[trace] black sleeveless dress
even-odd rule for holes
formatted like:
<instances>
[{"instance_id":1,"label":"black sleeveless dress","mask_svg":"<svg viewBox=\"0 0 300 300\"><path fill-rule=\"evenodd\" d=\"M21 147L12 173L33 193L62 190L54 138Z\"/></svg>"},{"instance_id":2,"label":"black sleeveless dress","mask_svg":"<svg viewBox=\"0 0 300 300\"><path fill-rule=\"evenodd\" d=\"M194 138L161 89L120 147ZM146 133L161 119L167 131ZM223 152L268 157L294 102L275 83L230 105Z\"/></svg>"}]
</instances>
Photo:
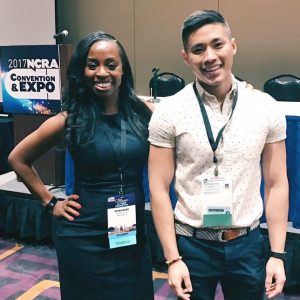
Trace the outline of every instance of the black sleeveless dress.
<instances>
[{"instance_id":1,"label":"black sleeveless dress","mask_svg":"<svg viewBox=\"0 0 300 300\"><path fill-rule=\"evenodd\" d=\"M61 296L63 300L92 300L96 299L125 300L150 300L154 299L153 292L151 254L145 232L144 213L144 197L142 181L142 171L148 156L148 143L140 140L126 121L126 145L124 178L125 188L125 193L135 193L136 207L137 244L113 249L109 249L107 222L107 199L118 194L120 183L118 168L113 148L100 121L96 124L95 135L93 142L76 148L72 155L74 161L75 177L75 188L74 193L79 195L79 203L81 204L80 215L72 222L63 218L59 219L58 225L55 233L55 244L57 253L61 288ZM120 114L104 116L104 121L110 127L110 131L116 143L120 146L121 128L121 121Z\"/></svg>"}]
</instances>

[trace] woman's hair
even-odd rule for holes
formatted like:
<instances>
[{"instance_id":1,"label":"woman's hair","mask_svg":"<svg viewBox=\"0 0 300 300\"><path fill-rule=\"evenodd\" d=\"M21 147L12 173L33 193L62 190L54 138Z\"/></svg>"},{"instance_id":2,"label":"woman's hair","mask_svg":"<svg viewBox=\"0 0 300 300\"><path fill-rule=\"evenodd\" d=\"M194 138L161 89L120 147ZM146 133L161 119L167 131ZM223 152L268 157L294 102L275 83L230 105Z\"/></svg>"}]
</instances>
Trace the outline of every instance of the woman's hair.
<instances>
[{"instance_id":1,"label":"woman's hair","mask_svg":"<svg viewBox=\"0 0 300 300\"><path fill-rule=\"evenodd\" d=\"M84 71L86 64L88 52L94 43L100 41L114 41L118 47L123 69L123 74L121 83L119 89L119 110L128 121L132 128L141 139L147 140L148 136L148 123L151 116L151 112L147 106L136 96L134 89L134 84L132 72L127 55L122 45L111 34L100 31L91 33L81 40L77 46L71 58L67 71L68 87L64 97L64 108L68 113L65 125L65 134L66 142L71 151L74 145L90 143L93 140L96 121L101 119L101 107L95 96L86 84L85 80Z\"/></svg>"}]
</instances>

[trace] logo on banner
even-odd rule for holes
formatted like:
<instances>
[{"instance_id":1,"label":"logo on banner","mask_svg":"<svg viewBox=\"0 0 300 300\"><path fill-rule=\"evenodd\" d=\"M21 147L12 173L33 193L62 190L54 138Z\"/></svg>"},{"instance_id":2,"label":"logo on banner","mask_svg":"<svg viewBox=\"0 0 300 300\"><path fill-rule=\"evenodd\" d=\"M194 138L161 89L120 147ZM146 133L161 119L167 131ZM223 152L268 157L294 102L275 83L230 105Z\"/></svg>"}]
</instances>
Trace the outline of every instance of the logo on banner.
<instances>
[{"instance_id":1,"label":"logo on banner","mask_svg":"<svg viewBox=\"0 0 300 300\"><path fill-rule=\"evenodd\" d=\"M41 46L7 46L1 47L1 66L4 109L5 107L7 112L15 112L45 114L51 114L59 111L61 104L61 88L58 49L56 45L45 45Z\"/></svg>"},{"instance_id":2,"label":"logo on banner","mask_svg":"<svg viewBox=\"0 0 300 300\"><path fill-rule=\"evenodd\" d=\"M9 71L6 75L5 84L7 91L12 97L20 99L45 99L60 100L60 92L58 88L60 83L59 78L59 69L57 61L53 58L51 61L44 59L45 60L38 59L36 60L25 60L27 66L32 68L15 68Z\"/></svg>"}]
</instances>

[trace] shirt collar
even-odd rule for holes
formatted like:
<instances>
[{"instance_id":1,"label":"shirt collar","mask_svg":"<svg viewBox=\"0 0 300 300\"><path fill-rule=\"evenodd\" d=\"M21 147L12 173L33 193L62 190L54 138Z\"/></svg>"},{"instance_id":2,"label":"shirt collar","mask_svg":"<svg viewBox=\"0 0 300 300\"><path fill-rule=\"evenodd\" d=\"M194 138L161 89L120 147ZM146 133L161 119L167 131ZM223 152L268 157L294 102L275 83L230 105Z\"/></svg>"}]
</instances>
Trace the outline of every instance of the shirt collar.
<instances>
[{"instance_id":1,"label":"shirt collar","mask_svg":"<svg viewBox=\"0 0 300 300\"><path fill-rule=\"evenodd\" d=\"M196 82L196 87L198 91L201 98L207 101L212 100L210 99L215 99L215 97L216 96L212 95L205 90L203 88L198 81L197 79ZM233 76L235 75L231 74L232 80L232 86L229 92L227 93L226 98L228 98L231 100L233 99L235 91L237 91L237 79Z\"/></svg>"}]
</instances>

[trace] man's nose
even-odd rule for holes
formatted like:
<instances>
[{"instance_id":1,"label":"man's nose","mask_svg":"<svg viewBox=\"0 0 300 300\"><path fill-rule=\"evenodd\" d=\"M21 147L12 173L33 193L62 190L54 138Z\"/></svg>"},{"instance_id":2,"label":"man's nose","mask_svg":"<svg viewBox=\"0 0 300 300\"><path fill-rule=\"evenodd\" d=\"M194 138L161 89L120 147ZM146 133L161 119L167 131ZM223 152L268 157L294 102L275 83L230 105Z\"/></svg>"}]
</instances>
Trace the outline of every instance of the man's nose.
<instances>
[{"instance_id":1,"label":"man's nose","mask_svg":"<svg viewBox=\"0 0 300 300\"><path fill-rule=\"evenodd\" d=\"M212 61L216 59L216 53L214 49L210 47L207 47L205 54L205 61Z\"/></svg>"}]
</instances>

